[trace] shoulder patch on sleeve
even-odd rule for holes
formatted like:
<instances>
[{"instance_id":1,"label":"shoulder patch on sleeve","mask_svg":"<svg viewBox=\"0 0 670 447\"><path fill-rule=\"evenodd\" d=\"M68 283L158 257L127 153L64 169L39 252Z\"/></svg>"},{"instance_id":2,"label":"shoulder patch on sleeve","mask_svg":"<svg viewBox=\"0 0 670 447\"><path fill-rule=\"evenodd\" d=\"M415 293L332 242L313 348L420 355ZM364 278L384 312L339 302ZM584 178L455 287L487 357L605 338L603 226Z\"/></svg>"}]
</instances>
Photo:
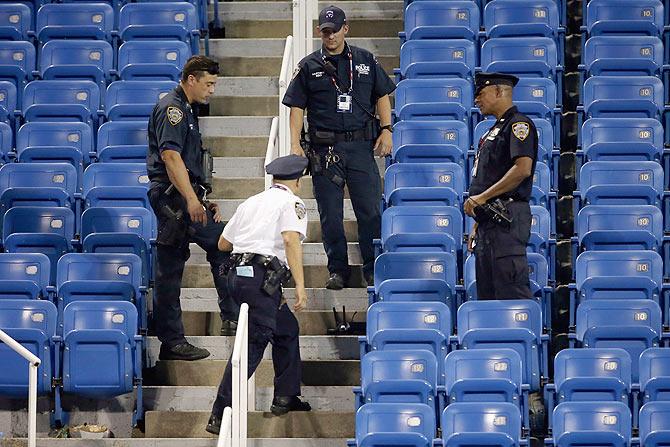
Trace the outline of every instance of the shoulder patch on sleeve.
<instances>
[{"instance_id":1,"label":"shoulder patch on sleeve","mask_svg":"<svg viewBox=\"0 0 670 447\"><path fill-rule=\"evenodd\" d=\"M512 131L515 137L521 141L523 141L528 137L530 128L528 122L517 122L512 124Z\"/></svg>"},{"instance_id":2,"label":"shoulder patch on sleeve","mask_svg":"<svg viewBox=\"0 0 670 447\"><path fill-rule=\"evenodd\" d=\"M297 65L292 75L292 80L296 78L300 72L301 68L301 65Z\"/></svg>"},{"instance_id":3,"label":"shoulder patch on sleeve","mask_svg":"<svg viewBox=\"0 0 670 447\"><path fill-rule=\"evenodd\" d=\"M297 216L299 219L303 219L305 217L306 213L306 209L303 203L296 201L294 207L295 212Z\"/></svg>"},{"instance_id":4,"label":"shoulder patch on sleeve","mask_svg":"<svg viewBox=\"0 0 670 447\"><path fill-rule=\"evenodd\" d=\"M174 126L175 126L181 122L184 116L182 110L177 107L173 106L169 106L166 111L169 122Z\"/></svg>"}]
</instances>

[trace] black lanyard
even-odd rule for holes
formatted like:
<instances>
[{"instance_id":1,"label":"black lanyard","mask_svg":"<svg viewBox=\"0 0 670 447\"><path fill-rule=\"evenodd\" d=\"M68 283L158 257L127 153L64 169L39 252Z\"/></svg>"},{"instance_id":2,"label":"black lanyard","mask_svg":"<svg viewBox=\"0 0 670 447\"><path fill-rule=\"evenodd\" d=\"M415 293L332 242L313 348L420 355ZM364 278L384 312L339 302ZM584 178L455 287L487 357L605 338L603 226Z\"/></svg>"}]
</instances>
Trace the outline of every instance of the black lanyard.
<instances>
[{"instance_id":1,"label":"black lanyard","mask_svg":"<svg viewBox=\"0 0 670 447\"><path fill-rule=\"evenodd\" d=\"M352 52L347 48L347 52L349 60L349 75L350 83L349 90L345 93L349 94L353 91L353 63ZM331 76L331 80L336 89L339 94L343 94L343 92L338 85L335 76ZM322 60L325 65L326 62L326 57L323 53L323 48L321 48L321 54Z\"/></svg>"}]
</instances>

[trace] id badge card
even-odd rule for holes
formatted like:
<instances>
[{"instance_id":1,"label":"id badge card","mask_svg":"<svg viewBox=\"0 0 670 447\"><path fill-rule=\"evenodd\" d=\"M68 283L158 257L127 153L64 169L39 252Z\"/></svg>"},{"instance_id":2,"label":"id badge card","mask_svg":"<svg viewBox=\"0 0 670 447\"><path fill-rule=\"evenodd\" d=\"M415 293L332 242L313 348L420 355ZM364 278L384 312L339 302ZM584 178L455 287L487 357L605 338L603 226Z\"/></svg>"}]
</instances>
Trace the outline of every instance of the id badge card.
<instances>
[{"instance_id":1,"label":"id badge card","mask_svg":"<svg viewBox=\"0 0 670 447\"><path fill-rule=\"evenodd\" d=\"M342 94L337 96L337 113L352 113L352 99L351 95L347 94Z\"/></svg>"}]
</instances>

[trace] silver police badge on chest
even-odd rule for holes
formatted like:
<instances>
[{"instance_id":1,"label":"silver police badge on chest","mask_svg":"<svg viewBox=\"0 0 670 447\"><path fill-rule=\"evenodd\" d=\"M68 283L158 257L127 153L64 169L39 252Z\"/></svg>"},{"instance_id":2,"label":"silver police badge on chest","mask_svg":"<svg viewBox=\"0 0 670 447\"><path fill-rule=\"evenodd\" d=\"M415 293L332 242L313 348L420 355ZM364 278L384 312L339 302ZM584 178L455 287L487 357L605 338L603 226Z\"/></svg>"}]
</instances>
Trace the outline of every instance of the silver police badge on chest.
<instances>
[{"instance_id":1,"label":"silver police badge on chest","mask_svg":"<svg viewBox=\"0 0 670 447\"><path fill-rule=\"evenodd\" d=\"M495 139L499 133L500 132L500 128L496 127L492 129L491 129L488 134L487 133L486 139L491 141Z\"/></svg>"}]
</instances>

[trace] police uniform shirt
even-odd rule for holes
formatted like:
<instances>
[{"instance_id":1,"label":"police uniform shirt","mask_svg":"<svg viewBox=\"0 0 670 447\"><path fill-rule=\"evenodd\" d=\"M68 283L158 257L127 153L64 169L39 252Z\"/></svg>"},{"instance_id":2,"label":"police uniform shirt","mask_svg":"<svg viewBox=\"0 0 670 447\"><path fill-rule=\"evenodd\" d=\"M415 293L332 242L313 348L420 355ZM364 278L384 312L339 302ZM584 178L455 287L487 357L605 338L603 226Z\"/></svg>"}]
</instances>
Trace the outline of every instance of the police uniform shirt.
<instances>
[{"instance_id":1,"label":"police uniform shirt","mask_svg":"<svg viewBox=\"0 0 670 447\"><path fill-rule=\"evenodd\" d=\"M233 245L233 253L254 253L269 256L275 256L285 263L287 262L282 233L286 231L293 231L299 233L301 242L306 237L307 223L306 209L303 201L283 185L275 184L271 188L248 199L240 205L224 229L222 236Z\"/></svg>"},{"instance_id":2,"label":"police uniform shirt","mask_svg":"<svg viewBox=\"0 0 670 447\"><path fill-rule=\"evenodd\" d=\"M177 86L174 90L165 95L155 106L150 117L148 127L149 150L147 157L147 169L150 180L166 181L167 175L165 164L161 158L161 152L166 149L173 150L180 154L185 165L191 175L191 180L201 183L204 179L201 163L201 151L202 145L197 116L188 100L181 86Z\"/></svg>"},{"instance_id":3,"label":"police uniform shirt","mask_svg":"<svg viewBox=\"0 0 670 447\"><path fill-rule=\"evenodd\" d=\"M335 131L349 131L363 128L371 118L361 105L371 114L375 113L376 103L379 98L393 92L396 88L394 83L386 73L372 53L360 48L346 44L344 50L340 55L330 55L323 49L310 54L300 62L282 102L286 106L307 109L308 124L312 128ZM353 72L353 89L351 93L357 100L352 99L352 113L337 113L337 98L339 94L333 83L332 77L325 72L323 57L337 67L338 84L342 93L346 93L350 86L350 68L349 53L351 51Z\"/></svg>"},{"instance_id":4,"label":"police uniform shirt","mask_svg":"<svg viewBox=\"0 0 670 447\"><path fill-rule=\"evenodd\" d=\"M518 112L517 108L513 106L501 116L482 138L479 143L474 164L469 192L470 196L482 193L501 179L511 168L518 157L530 157L533 161L531 173L535 171L538 148L538 139L536 127L530 118ZM531 176L522 181L515 190L506 193L501 197L524 201L530 200L533 180Z\"/></svg>"}]
</instances>

